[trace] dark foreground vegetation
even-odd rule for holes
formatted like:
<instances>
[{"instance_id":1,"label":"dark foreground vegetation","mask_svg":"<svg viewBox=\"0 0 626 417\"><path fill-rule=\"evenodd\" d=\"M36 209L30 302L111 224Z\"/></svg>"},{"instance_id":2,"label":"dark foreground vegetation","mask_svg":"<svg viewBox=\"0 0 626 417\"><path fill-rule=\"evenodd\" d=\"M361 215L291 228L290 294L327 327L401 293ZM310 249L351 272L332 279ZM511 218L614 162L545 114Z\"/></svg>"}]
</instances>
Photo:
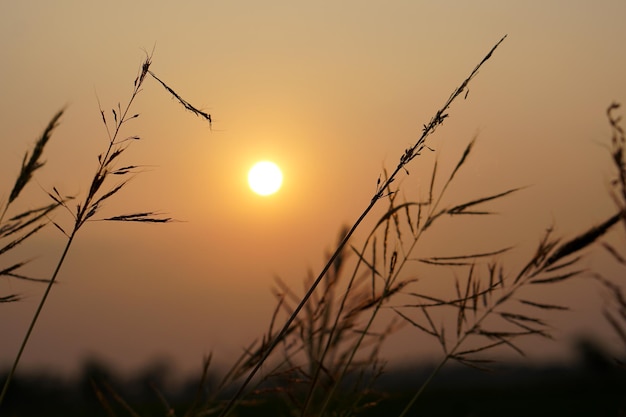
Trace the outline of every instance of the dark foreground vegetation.
<instances>
[{"instance_id":1,"label":"dark foreground vegetation","mask_svg":"<svg viewBox=\"0 0 626 417\"><path fill-rule=\"evenodd\" d=\"M595 344L583 341L578 345L579 361L570 365L533 365L529 364L503 365L488 373L462 366L445 368L431 383L409 415L432 416L619 416L626 414L626 368L620 367L614 359ZM87 416L132 415L115 396L123 397L132 407L134 412L142 416L184 415L184 410L189 410L197 395L199 377L190 377L185 382L172 384L170 368L166 362L156 362L134 375L125 377L102 362L92 360L85 363L79 375L73 378L65 378L50 374L34 372L16 375L4 405L3 416ZM362 409L362 416L381 416L398 415L413 394L416 386L421 385L432 370L427 366L414 366L401 369L391 369L380 377L371 392L372 406ZM237 410L237 416L289 416L289 411L284 405L284 392L276 387L262 387Z\"/></svg>"}]
</instances>

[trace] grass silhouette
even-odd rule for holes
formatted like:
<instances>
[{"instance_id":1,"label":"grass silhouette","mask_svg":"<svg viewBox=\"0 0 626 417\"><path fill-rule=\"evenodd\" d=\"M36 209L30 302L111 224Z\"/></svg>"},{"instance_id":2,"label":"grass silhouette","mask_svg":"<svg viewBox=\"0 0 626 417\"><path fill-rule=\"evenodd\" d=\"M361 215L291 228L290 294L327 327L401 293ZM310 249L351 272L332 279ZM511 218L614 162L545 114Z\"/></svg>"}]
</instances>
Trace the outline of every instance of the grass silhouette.
<instances>
[{"instance_id":1,"label":"grass silhouette","mask_svg":"<svg viewBox=\"0 0 626 417\"><path fill-rule=\"evenodd\" d=\"M444 202L449 190L472 157L476 138L470 141L451 172L439 184L442 173L435 162L429 181L426 200L408 198L400 202L400 178L425 150L433 150L427 140L448 118L451 105L460 97L467 97L468 85L504 40L505 36L496 43L431 118L414 144L405 150L394 169L379 176L374 195L356 221L340 231L337 243L319 274L307 274L303 295L277 278L274 289L277 303L265 334L245 348L241 355L217 382L211 377L212 355L205 357L194 400L185 405L184 417L213 415L224 417L241 410L276 404L275 415L324 416L350 416L374 410L386 397L374 384L385 371L381 348L391 334L406 326L435 340L441 348L441 359L421 384L415 387L398 415L402 417L414 412L424 391L450 361L487 371L495 361L491 356L497 349L508 349L524 356L520 341L529 337L551 338L551 331L544 314L569 310L568 306L535 299L525 291L530 287L564 285L577 276L592 276L613 295L613 311L607 306L604 315L626 347L626 298L619 285L581 266L587 251L626 217L626 172L623 153L625 141L619 118L614 115L619 106L613 104L607 112L612 129L612 159L618 171L615 187L616 213L597 225L589 226L570 239L558 238L550 228L539 240L535 251L519 269L512 269L496 259L513 248L500 246L484 252L424 257L417 245L429 237L427 233L451 218L491 215L490 204L522 191L520 187L507 188L449 205ZM1 407L26 345L79 230L90 221L166 223L174 220L151 210L99 218L100 208L126 186L130 178L141 171L141 166L120 163L125 150L140 137L123 133L127 122L140 116L131 109L148 76L154 79L188 111L207 121L211 129L211 115L192 106L151 70L152 55L147 55L140 67L129 101L108 111L99 108L108 139L85 196L66 196L54 186L47 194L52 203L9 216L21 192L41 166L44 149L65 111L56 113L29 154L25 155L18 177L0 215L0 254L10 251L50 224L55 227L68 239L51 275L43 279L20 274L26 260L2 268L2 275L45 283L46 287L0 394ZM447 296L436 293L415 275L414 265L452 268L456 275ZM92 386L106 413L115 416L114 403L133 416L141 414L107 381L93 381ZM386 209L359 246L350 239L375 206L386 204ZM62 208L72 214L73 223L67 226L49 219L49 213ZM166 416L177 416L175 409L155 385L155 397L161 402ZM618 263L626 264L618 248L601 242ZM19 294L0 294L0 302L19 302Z\"/></svg>"},{"instance_id":2,"label":"grass silhouette","mask_svg":"<svg viewBox=\"0 0 626 417\"><path fill-rule=\"evenodd\" d=\"M155 79L181 102L185 109L211 122L210 115L200 111L184 100L151 71L152 55L147 55L135 79L131 95L124 108L119 104L111 110L113 120L108 119L101 105L100 112L108 138L108 145L105 151L98 156L98 165L89 187L89 191L75 207L71 207L67 204L72 198L61 194L55 187L47 193L53 203L38 209L20 213L3 222L4 217L12 204L31 180L34 172L44 165L41 159L45 147L64 110L59 111L51 120L41 137L36 143L30 156L26 154L18 177L0 216L0 238L12 238L13 233L21 233L21 236L11 241L0 250L0 254L10 250L32 236L48 224L54 225L68 239L49 279L43 280L47 285L27 330L0 394L0 407L4 399L21 357L48 297L79 230L90 220L96 220L100 207L127 185L129 177L135 174L142 167L135 165L118 166L117 164L124 152L133 141L141 140L138 136L122 136L122 129L129 120L138 118L140 114L131 112L135 99L141 91L147 74ZM97 220L154 223L166 223L173 220L168 217L163 217L151 211L117 215ZM65 226L48 219L47 214L58 208L64 208L71 214L74 220L73 224ZM23 279L32 279L15 273L26 262L20 262L3 270L3 274ZM0 301L5 302L17 301L20 297L14 293L0 296ZM111 180L118 182L111 185Z\"/></svg>"}]
</instances>

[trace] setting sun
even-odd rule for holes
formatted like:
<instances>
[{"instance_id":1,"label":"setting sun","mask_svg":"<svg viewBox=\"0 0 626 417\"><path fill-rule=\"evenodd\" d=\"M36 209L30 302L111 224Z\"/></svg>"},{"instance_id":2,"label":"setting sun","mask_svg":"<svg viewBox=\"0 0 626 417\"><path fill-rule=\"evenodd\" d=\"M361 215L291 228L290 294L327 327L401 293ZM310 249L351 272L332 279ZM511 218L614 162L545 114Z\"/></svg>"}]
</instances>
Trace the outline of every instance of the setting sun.
<instances>
[{"instance_id":1,"label":"setting sun","mask_svg":"<svg viewBox=\"0 0 626 417\"><path fill-rule=\"evenodd\" d=\"M265 196L273 194L279 190L282 184L283 178L281 170L275 163L268 161L259 161L250 170L248 174L248 183L252 191L260 195Z\"/></svg>"}]
</instances>

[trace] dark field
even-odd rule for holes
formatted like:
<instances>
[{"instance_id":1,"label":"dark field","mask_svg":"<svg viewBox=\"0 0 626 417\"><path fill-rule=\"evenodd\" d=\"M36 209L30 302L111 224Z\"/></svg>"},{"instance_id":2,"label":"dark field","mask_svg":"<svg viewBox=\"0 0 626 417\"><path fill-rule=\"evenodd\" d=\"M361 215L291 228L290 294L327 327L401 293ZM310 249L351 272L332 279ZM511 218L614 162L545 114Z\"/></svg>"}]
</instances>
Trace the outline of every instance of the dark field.
<instances>
[{"instance_id":1,"label":"dark field","mask_svg":"<svg viewBox=\"0 0 626 417\"><path fill-rule=\"evenodd\" d=\"M423 416L623 416L626 412L626 369L590 342L580 346L580 358L578 363L568 366L529 366L500 364L493 372L484 372L465 367L450 367L440 373L428 387L409 414ZM79 378L65 379L48 374L18 375L10 389L2 415L27 417L34 416L86 416L133 415L133 411L141 416L183 416L189 408L198 390L197 378L191 378L179 384L171 384L167 363L156 363L133 376L123 378L110 368L93 360L84 366ZM372 400L371 406L366 406L356 415L369 416L398 415L431 370L427 367L416 366L402 370L390 370L379 378L373 393L363 401L363 405ZM236 416L289 416L283 387L278 391L268 386L259 393L249 397L249 401L237 410ZM99 401L94 386L99 387L101 393L106 399L106 405ZM165 402L170 403L171 411L166 407ZM122 402L127 403L130 408L126 409ZM206 392L211 390L209 382Z\"/></svg>"}]
</instances>

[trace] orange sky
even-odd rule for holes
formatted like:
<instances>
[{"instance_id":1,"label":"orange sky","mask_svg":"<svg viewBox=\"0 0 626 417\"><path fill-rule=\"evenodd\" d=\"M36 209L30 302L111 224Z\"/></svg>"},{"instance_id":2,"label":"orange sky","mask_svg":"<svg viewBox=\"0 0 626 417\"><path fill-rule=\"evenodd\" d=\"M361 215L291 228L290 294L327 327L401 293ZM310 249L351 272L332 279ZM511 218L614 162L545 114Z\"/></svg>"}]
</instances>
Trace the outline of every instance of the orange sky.
<instances>
[{"instance_id":1,"label":"orange sky","mask_svg":"<svg viewBox=\"0 0 626 417\"><path fill-rule=\"evenodd\" d=\"M190 102L212 114L214 129L181 108L154 80L148 79L134 107L142 116L127 126L128 133L143 137L126 155L127 162L149 165L114 202L106 206L106 215L147 209L164 211L183 222L164 225L93 223L82 229L23 358L23 365L75 370L83 356L93 353L123 367L137 367L157 355L168 355L184 370L196 370L204 353L211 351L225 360L265 329L274 303L270 289L277 274L297 288L309 267L318 270L341 225L355 220L370 200L383 167L394 168L402 152L416 140L423 125L492 46L506 33L508 37L470 86L467 99L454 104L449 119L429 142L437 151L414 161L404 194L411 198L411 184L424 185L418 173L428 171L436 154L447 169L478 131L476 151L455 192L461 199L518 186L532 186L497 208L502 214L478 235L519 246L522 256L532 249L550 223L568 237L605 218L614 210L605 188L612 172L606 150L610 134L604 113L611 101L626 103L625 5L624 1L477 2L355 1L336 2L187 2L112 1L96 4L76 1L0 4L0 133L3 139L0 168L5 199L24 153L59 108L68 108L47 150L47 163L28 190L25 207L46 200L42 190L54 186L66 193L84 193L106 139L95 95L107 110L128 99L145 50L155 50L152 70ZM534 355L561 353L574 333L601 333L607 328L594 311L600 299L594 288L581 282L568 287L568 300L577 307L569 317L554 318L561 343L535 348ZM0 280L0 293L19 292L26 298L21 302L2 306L0 367L11 361L44 287ZM247 169L259 159L272 159L284 168L284 189L270 199L252 195L245 184ZM52 227L27 252L34 274L46 274L65 242ZM403 333L388 351L391 359L421 356L416 335ZM477 235L452 229L433 239L433 247L445 248L450 240L471 245ZM55 220L69 221L60 211Z\"/></svg>"}]
</instances>

